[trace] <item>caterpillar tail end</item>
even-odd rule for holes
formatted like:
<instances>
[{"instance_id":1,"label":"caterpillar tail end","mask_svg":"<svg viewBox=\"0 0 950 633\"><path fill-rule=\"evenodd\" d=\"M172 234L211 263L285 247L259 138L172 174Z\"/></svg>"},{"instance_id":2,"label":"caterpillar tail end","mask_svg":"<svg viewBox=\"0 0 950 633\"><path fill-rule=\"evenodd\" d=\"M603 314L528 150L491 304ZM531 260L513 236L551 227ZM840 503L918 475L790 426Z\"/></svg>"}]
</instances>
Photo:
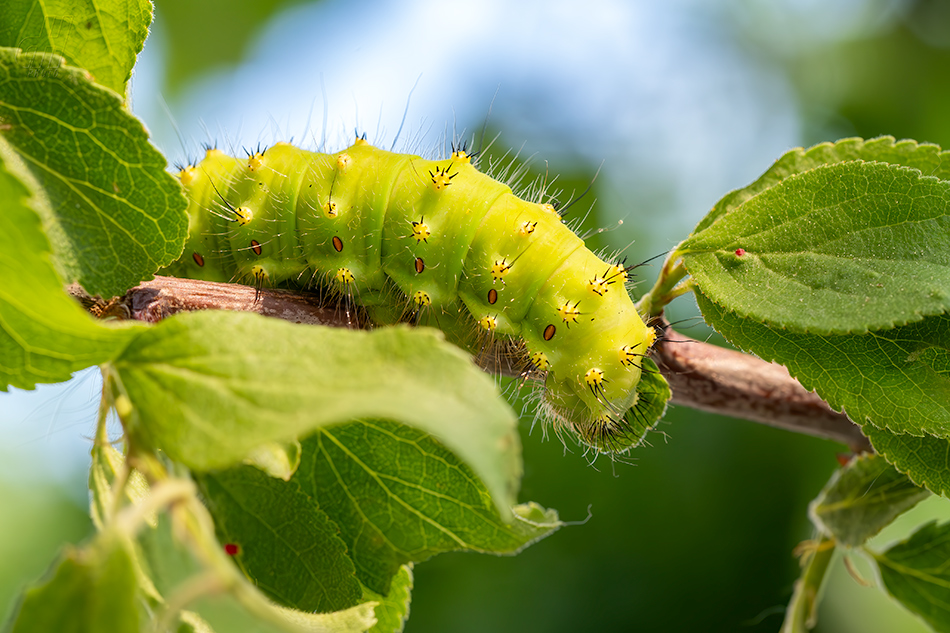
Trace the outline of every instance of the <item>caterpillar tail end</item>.
<instances>
[{"instance_id":1,"label":"caterpillar tail end","mask_svg":"<svg viewBox=\"0 0 950 633\"><path fill-rule=\"evenodd\" d=\"M585 407L582 411L575 407L569 410L559 406L543 396L547 417L553 424L557 435L563 439L565 431L577 439L579 444L596 456L603 455L616 457L644 444L648 433L654 429L665 413L671 393L668 383L651 360L643 358L643 370L628 404L603 403L595 408Z\"/></svg>"}]
</instances>

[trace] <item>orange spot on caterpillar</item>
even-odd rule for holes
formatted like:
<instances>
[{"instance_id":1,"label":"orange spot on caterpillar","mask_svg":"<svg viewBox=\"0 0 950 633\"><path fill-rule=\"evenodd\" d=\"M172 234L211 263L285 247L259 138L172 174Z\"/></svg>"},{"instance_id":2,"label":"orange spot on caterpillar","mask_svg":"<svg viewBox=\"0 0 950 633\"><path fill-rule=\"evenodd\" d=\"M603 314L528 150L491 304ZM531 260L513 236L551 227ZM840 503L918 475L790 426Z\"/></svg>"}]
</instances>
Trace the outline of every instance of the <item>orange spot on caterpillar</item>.
<instances>
[{"instance_id":1,"label":"orange spot on caterpillar","mask_svg":"<svg viewBox=\"0 0 950 633\"><path fill-rule=\"evenodd\" d=\"M326 217L330 218L334 218L338 216L337 206L335 202L331 200L328 200L323 209Z\"/></svg>"},{"instance_id":2,"label":"orange spot on caterpillar","mask_svg":"<svg viewBox=\"0 0 950 633\"><path fill-rule=\"evenodd\" d=\"M451 180L456 176L458 172L452 174L448 174L449 169L453 166L451 163L443 169L436 168L434 172L430 171L429 173L434 187L437 191L447 187L451 184Z\"/></svg>"},{"instance_id":3,"label":"orange spot on caterpillar","mask_svg":"<svg viewBox=\"0 0 950 633\"><path fill-rule=\"evenodd\" d=\"M580 302L577 302L572 306L568 300L565 304L558 308L558 313L564 322L569 324L572 323L577 323L578 318L581 314L578 308Z\"/></svg>"},{"instance_id":4,"label":"orange spot on caterpillar","mask_svg":"<svg viewBox=\"0 0 950 633\"><path fill-rule=\"evenodd\" d=\"M413 296L413 302L417 305L421 307L426 307L430 306L432 302L430 296L426 292L422 291L416 291Z\"/></svg>"},{"instance_id":5,"label":"orange spot on caterpillar","mask_svg":"<svg viewBox=\"0 0 950 633\"><path fill-rule=\"evenodd\" d=\"M256 240L251 240L251 247L253 251L256 255L261 255L262 253L262 247L260 243Z\"/></svg>"},{"instance_id":6,"label":"orange spot on caterpillar","mask_svg":"<svg viewBox=\"0 0 950 633\"><path fill-rule=\"evenodd\" d=\"M496 329L497 325L497 318L491 315L487 315L478 320L478 324L484 329L490 332L492 332Z\"/></svg>"},{"instance_id":7,"label":"orange spot on caterpillar","mask_svg":"<svg viewBox=\"0 0 950 633\"><path fill-rule=\"evenodd\" d=\"M240 547L236 544L232 543L228 543L224 545L224 550L227 555L232 556L236 556L240 551Z\"/></svg>"},{"instance_id":8,"label":"orange spot on caterpillar","mask_svg":"<svg viewBox=\"0 0 950 633\"><path fill-rule=\"evenodd\" d=\"M342 239L337 236L333 236L332 241L332 245L334 249L338 252L342 252L343 248L343 243Z\"/></svg>"},{"instance_id":9,"label":"orange spot on caterpillar","mask_svg":"<svg viewBox=\"0 0 950 633\"><path fill-rule=\"evenodd\" d=\"M546 326L543 332L543 337L545 341L550 341L554 337L556 330L555 324L550 324Z\"/></svg>"},{"instance_id":10,"label":"orange spot on caterpillar","mask_svg":"<svg viewBox=\"0 0 950 633\"><path fill-rule=\"evenodd\" d=\"M735 255L738 257L742 257L746 252L745 250L741 248L737 248L735 251Z\"/></svg>"},{"instance_id":11,"label":"orange spot on caterpillar","mask_svg":"<svg viewBox=\"0 0 950 633\"><path fill-rule=\"evenodd\" d=\"M339 171L344 171L351 165L353 161L349 154L344 152L339 154L337 158L337 167Z\"/></svg>"},{"instance_id":12,"label":"orange spot on caterpillar","mask_svg":"<svg viewBox=\"0 0 950 633\"><path fill-rule=\"evenodd\" d=\"M194 261L199 267L203 267L205 263L204 260L203 256L197 252L193 252L192 257Z\"/></svg>"},{"instance_id":13,"label":"orange spot on caterpillar","mask_svg":"<svg viewBox=\"0 0 950 633\"><path fill-rule=\"evenodd\" d=\"M349 268L342 267L337 270L335 274L335 278L337 282L343 285L351 284L355 281L355 277Z\"/></svg>"},{"instance_id":14,"label":"orange spot on caterpillar","mask_svg":"<svg viewBox=\"0 0 950 633\"><path fill-rule=\"evenodd\" d=\"M498 294L496 290L493 288L489 290L487 297L489 304L494 304L497 302Z\"/></svg>"},{"instance_id":15,"label":"orange spot on caterpillar","mask_svg":"<svg viewBox=\"0 0 950 633\"><path fill-rule=\"evenodd\" d=\"M509 264L503 259L503 260L495 262L491 269L491 274L494 281L502 280L508 273L511 269L511 265Z\"/></svg>"},{"instance_id":16,"label":"orange spot on caterpillar","mask_svg":"<svg viewBox=\"0 0 950 633\"><path fill-rule=\"evenodd\" d=\"M425 264L423 258L417 257L414 263L414 267L417 274L421 274L425 268Z\"/></svg>"},{"instance_id":17,"label":"orange spot on caterpillar","mask_svg":"<svg viewBox=\"0 0 950 633\"><path fill-rule=\"evenodd\" d=\"M839 466L843 467L847 466L850 462L854 454L846 453L836 453L836 459L839 465Z\"/></svg>"},{"instance_id":18,"label":"orange spot on caterpillar","mask_svg":"<svg viewBox=\"0 0 950 633\"><path fill-rule=\"evenodd\" d=\"M431 234L429 227L421 220L418 222L412 221L412 236L416 241L418 243L425 241L427 244L427 239Z\"/></svg>"}]
</instances>

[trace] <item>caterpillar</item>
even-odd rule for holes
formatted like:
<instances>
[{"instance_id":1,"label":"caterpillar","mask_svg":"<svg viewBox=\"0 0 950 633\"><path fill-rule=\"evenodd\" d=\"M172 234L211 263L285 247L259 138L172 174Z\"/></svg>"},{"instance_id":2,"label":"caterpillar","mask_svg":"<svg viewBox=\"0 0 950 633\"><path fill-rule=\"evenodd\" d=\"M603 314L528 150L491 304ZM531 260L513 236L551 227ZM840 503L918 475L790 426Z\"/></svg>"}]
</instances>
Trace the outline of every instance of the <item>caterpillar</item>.
<instances>
[{"instance_id":1,"label":"caterpillar","mask_svg":"<svg viewBox=\"0 0 950 633\"><path fill-rule=\"evenodd\" d=\"M239 159L212 147L199 163L182 167L178 175L189 199L189 235L182 258L163 273L212 281L252 281L256 285L291 283L327 288L361 306L374 324L414 323L439 327L449 340L475 353L488 349L515 357L523 374L544 377L540 398L542 420L553 422L557 433L571 429L582 444L598 453L615 454L639 444L657 416L643 414L648 401L638 391L644 360L656 340L656 331L644 323L626 289L631 267L601 260L564 224L554 205L517 198L510 187L479 171L466 149L455 149L446 160L432 160L380 150L359 137L351 147L334 154L312 153L282 142Z\"/></svg>"}]
</instances>

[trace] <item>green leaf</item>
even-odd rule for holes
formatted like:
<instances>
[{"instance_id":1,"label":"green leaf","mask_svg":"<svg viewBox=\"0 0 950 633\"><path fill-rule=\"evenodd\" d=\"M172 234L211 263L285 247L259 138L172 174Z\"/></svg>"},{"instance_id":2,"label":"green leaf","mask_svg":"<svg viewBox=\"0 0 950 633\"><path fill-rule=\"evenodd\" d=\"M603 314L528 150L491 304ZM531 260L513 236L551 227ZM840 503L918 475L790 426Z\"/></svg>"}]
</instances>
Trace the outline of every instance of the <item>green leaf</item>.
<instances>
[{"instance_id":1,"label":"green leaf","mask_svg":"<svg viewBox=\"0 0 950 633\"><path fill-rule=\"evenodd\" d=\"M668 383L652 360L645 358L643 361L641 379L637 386L638 396L638 406L636 410L636 420L643 425L644 429L635 429L632 434L642 437L645 433L647 428L652 428L665 414L668 402L673 395Z\"/></svg>"},{"instance_id":2,"label":"green leaf","mask_svg":"<svg viewBox=\"0 0 950 633\"><path fill-rule=\"evenodd\" d=\"M463 550L501 554L513 554L561 527L556 512L531 504L515 506L513 523L506 523L493 505L489 493L470 469L440 443L421 431L389 422L364 421L326 429L303 441L303 458L294 479L341 528L341 537L347 544L361 582L370 590L384 595L389 592L390 581L404 563L423 561L440 552Z\"/></svg>"},{"instance_id":3,"label":"green leaf","mask_svg":"<svg viewBox=\"0 0 950 633\"><path fill-rule=\"evenodd\" d=\"M68 546L48 581L27 589L5 630L11 633L36 633L41 632L72 633L139 633L136 577L130 555L121 537L108 533L104 533L83 548Z\"/></svg>"},{"instance_id":4,"label":"green leaf","mask_svg":"<svg viewBox=\"0 0 950 633\"><path fill-rule=\"evenodd\" d=\"M838 543L850 547L860 546L892 522L895 518L931 494L914 484L879 455L858 455L846 466L835 473L818 496L809 506L809 514L816 527L824 533L833 536Z\"/></svg>"},{"instance_id":5,"label":"green leaf","mask_svg":"<svg viewBox=\"0 0 950 633\"><path fill-rule=\"evenodd\" d=\"M844 334L886 329L948 311L950 299L950 182L923 177L915 170L884 164L855 161L818 167L791 177L751 198L706 229L687 239L678 249L693 281L708 298L741 316L799 332L819 334Z\"/></svg>"},{"instance_id":6,"label":"green leaf","mask_svg":"<svg viewBox=\"0 0 950 633\"><path fill-rule=\"evenodd\" d=\"M264 444L252 450L248 457L244 460L246 464L256 467L270 476L288 481L299 466L301 447L297 440L285 443L272 442Z\"/></svg>"},{"instance_id":7,"label":"green leaf","mask_svg":"<svg viewBox=\"0 0 950 633\"><path fill-rule=\"evenodd\" d=\"M367 633L401 633L409 615L413 577L411 565L402 565L395 578L393 578L388 596L384 597L364 588L364 600L377 602L374 612L378 623Z\"/></svg>"},{"instance_id":8,"label":"green leaf","mask_svg":"<svg viewBox=\"0 0 950 633\"><path fill-rule=\"evenodd\" d=\"M919 616L937 631L944 632L950 631L950 524L939 525L934 521L923 526L907 539L893 546L883 553L873 555L878 564L883 582L888 592L909 610Z\"/></svg>"},{"instance_id":9,"label":"green leaf","mask_svg":"<svg viewBox=\"0 0 950 633\"><path fill-rule=\"evenodd\" d=\"M115 393L127 395L136 409L124 423L131 442L164 450L169 457L199 471L225 468L240 462L262 443L290 441L324 426L366 417L392 419L434 434L476 472L504 513L514 500L521 472L520 441L516 429L516 418L491 379L476 368L466 354L444 342L439 332L423 328L394 327L367 332L297 325L249 314L208 311L184 314L166 320L137 337L104 373L120 385Z\"/></svg>"},{"instance_id":10,"label":"green leaf","mask_svg":"<svg viewBox=\"0 0 950 633\"><path fill-rule=\"evenodd\" d=\"M860 138L851 138L819 144L808 149L798 148L789 151L780 158L758 179L748 186L732 191L721 199L697 226L693 233L697 233L707 228L723 215L732 211L754 196L792 176L822 165L854 160L875 161L915 168L925 175L938 177L942 180L950 180L950 153L944 152L936 145L907 140L896 141L889 135L865 141Z\"/></svg>"},{"instance_id":11,"label":"green leaf","mask_svg":"<svg viewBox=\"0 0 950 633\"><path fill-rule=\"evenodd\" d=\"M20 166L9 146L0 137L0 235L4 236L5 246L0 252L0 339L0 390L6 391L8 385L31 390L36 384L66 381L75 371L110 360L143 326L124 325L115 327L97 322L63 291L61 282L49 260L49 244L41 228L39 218L32 208L35 198L21 180Z\"/></svg>"},{"instance_id":12,"label":"green leaf","mask_svg":"<svg viewBox=\"0 0 950 633\"><path fill-rule=\"evenodd\" d=\"M950 440L927 435L921 436L894 433L868 425L864 427L864 432L871 442L875 450L896 466L899 471L905 473L914 483L942 496L950 497Z\"/></svg>"},{"instance_id":13,"label":"green leaf","mask_svg":"<svg viewBox=\"0 0 950 633\"><path fill-rule=\"evenodd\" d=\"M214 633L213 628L199 615L191 611L181 611L179 615L179 625L176 633Z\"/></svg>"},{"instance_id":14,"label":"green leaf","mask_svg":"<svg viewBox=\"0 0 950 633\"><path fill-rule=\"evenodd\" d=\"M45 197L35 205L52 244L57 269L66 282L78 280L91 295L115 296L179 257L187 233L186 202L179 183L165 171L166 161L149 143L144 126L124 109L117 95L92 83L80 69L62 66L62 59L54 56L22 54L10 49L0 49L0 133L16 149L35 181L34 189ZM37 66L47 70L37 74Z\"/></svg>"},{"instance_id":15,"label":"green leaf","mask_svg":"<svg viewBox=\"0 0 950 633\"><path fill-rule=\"evenodd\" d=\"M768 361L780 362L809 390L815 391L836 410L844 410L853 421L863 425L866 421L896 433L950 437L950 315L939 315L890 330L850 335L824 335L796 333L766 326L723 309L701 293L696 293L696 300L706 320L731 343Z\"/></svg>"},{"instance_id":16,"label":"green leaf","mask_svg":"<svg viewBox=\"0 0 950 633\"><path fill-rule=\"evenodd\" d=\"M338 534L339 529L308 495L304 494L297 483L276 479L253 467L241 467L200 475L196 478L213 517L220 542L239 546L234 560L260 590L281 604L304 611L329 612L341 610L359 604L362 590L354 574L354 567Z\"/></svg>"},{"instance_id":17,"label":"green leaf","mask_svg":"<svg viewBox=\"0 0 950 633\"><path fill-rule=\"evenodd\" d=\"M69 64L88 70L95 78L97 82L124 97L137 55L143 48L152 15L151 3L146 0L6 0L0 8L0 46L18 48L30 53L52 53L64 57ZM34 69L40 74L49 70L48 66L38 66Z\"/></svg>"}]
</instances>

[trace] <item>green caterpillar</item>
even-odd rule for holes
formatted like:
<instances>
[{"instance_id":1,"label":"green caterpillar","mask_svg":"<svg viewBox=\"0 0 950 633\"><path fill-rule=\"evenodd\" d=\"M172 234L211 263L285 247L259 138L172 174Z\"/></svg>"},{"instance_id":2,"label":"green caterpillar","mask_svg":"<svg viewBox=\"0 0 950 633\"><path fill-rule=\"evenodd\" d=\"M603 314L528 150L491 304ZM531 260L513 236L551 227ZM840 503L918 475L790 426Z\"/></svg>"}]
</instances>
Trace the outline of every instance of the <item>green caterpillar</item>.
<instances>
[{"instance_id":1,"label":"green caterpillar","mask_svg":"<svg viewBox=\"0 0 950 633\"><path fill-rule=\"evenodd\" d=\"M625 289L629 268L601 260L566 226L552 204L530 202L516 197L508 186L478 171L465 151L456 149L448 159L436 161L383 151L359 139L352 147L335 154L311 153L282 142L242 160L211 148L199 164L183 168L179 175L189 197L190 233L183 257L166 270L167 274L216 281L253 280L258 287L290 281L329 288L362 306L376 325L407 321L438 326L450 340L472 351L514 352L526 374L543 374L542 415L557 428L574 430L582 443L598 452L617 453L638 444L652 423L641 411L648 403L638 393L643 359L657 338L654 329L645 325Z\"/></svg>"}]
</instances>

